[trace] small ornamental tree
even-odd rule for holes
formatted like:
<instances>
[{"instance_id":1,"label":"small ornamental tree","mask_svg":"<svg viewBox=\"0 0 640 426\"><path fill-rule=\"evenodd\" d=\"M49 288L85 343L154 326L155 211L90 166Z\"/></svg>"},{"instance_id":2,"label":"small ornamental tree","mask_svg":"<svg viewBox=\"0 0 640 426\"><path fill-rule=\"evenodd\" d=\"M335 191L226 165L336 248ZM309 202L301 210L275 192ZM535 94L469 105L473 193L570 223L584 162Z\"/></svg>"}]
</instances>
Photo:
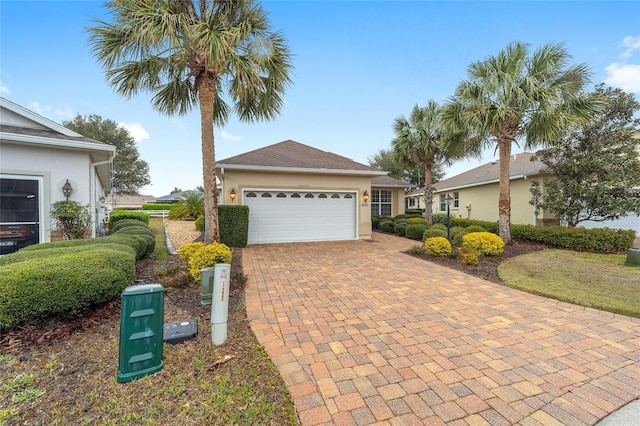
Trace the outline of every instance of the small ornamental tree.
<instances>
[{"instance_id":1,"label":"small ornamental tree","mask_svg":"<svg viewBox=\"0 0 640 426\"><path fill-rule=\"evenodd\" d=\"M88 210L88 206L83 206L76 201L64 200L54 202L50 211L51 216L55 223L55 228L60 231L66 240L79 239L86 237L91 225L91 218Z\"/></svg>"},{"instance_id":2,"label":"small ornamental tree","mask_svg":"<svg viewBox=\"0 0 640 426\"><path fill-rule=\"evenodd\" d=\"M551 148L537 152L536 157L546 165L553 177L540 184L533 185L531 190L533 197L531 204L550 212L565 220L569 227L574 227L584 221L604 221L617 219L630 213L640 214L640 139L634 134L640 126L640 119L633 117L640 109L640 104L632 94L626 93L621 89L607 88L602 84L597 86L593 96L605 101L605 108L594 118L562 138L557 139Z\"/></svg>"}]
</instances>

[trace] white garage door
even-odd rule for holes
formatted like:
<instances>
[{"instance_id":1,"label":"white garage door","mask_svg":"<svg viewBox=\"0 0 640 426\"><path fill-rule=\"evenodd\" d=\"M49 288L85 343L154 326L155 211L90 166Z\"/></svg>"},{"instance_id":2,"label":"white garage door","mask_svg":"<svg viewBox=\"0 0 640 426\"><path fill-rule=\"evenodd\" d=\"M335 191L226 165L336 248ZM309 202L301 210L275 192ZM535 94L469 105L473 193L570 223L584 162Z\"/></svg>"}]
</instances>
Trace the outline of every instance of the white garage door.
<instances>
[{"instance_id":1,"label":"white garage door","mask_svg":"<svg viewBox=\"0 0 640 426\"><path fill-rule=\"evenodd\" d=\"M263 243L318 241L357 239L356 216L356 192L278 190L262 191L244 190L243 195L244 204L249 207L249 229L248 244Z\"/></svg>"}]
</instances>

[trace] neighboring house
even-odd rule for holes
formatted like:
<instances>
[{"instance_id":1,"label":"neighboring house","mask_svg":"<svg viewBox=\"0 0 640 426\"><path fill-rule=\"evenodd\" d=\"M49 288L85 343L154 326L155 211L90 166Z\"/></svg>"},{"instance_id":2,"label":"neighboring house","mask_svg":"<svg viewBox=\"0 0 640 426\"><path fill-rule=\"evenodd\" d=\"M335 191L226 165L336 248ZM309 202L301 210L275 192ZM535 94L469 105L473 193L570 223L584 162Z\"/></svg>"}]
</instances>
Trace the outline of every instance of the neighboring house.
<instances>
[{"instance_id":1,"label":"neighboring house","mask_svg":"<svg viewBox=\"0 0 640 426\"><path fill-rule=\"evenodd\" d=\"M142 205L153 201L150 200L154 200L154 197L150 195L126 194L109 194L104 201L104 205L109 212L116 209L129 210L138 210L142 209Z\"/></svg>"},{"instance_id":2,"label":"neighboring house","mask_svg":"<svg viewBox=\"0 0 640 426\"><path fill-rule=\"evenodd\" d=\"M435 192L433 200L433 213L446 213L447 207L445 199L447 195L453 198L450 208L451 217L456 217L488 221L498 221L499 176L500 170L499 161L493 161L434 184ZM544 178L549 175L545 173L546 167L541 161L532 161L533 153L520 153L512 156L510 164L511 222L515 224L533 224L543 225L558 224L559 222L554 216L541 211L536 215L534 206L529 203L532 198L530 190L532 184L542 185Z\"/></svg>"},{"instance_id":3,"label":"neighboring house","mask_svg":"<svg viewBox=\"0 0 640 426\"><path fill-rule=\"evenodd\" d=\"M192 193L198 193L203 194L199 191L191 190L183 191L176 192L171 194L156 198L152 198L147 201L147 203L158 204L172 204L176 203L181 200L182 200L184 195ZM170 206L167 208L170 209Z\"/></svg>"},{"instance_id":4,"label":"neighboring house","mask_svg":"<svg viewBox=\"0 0 640 426\"><path fill-rule=\"evenodd\" d=\"M403 188L394 186L398 182L382 181L374 186L371 179L384 176L388 173L336 154L320 150L291 140L287 140L276 144L218 161L216 165L216 174L222 185L221 204L240 204L250 206L248 243L255 243L370 239L372 231L371 222L372 206L388 211L390 195L391 214L397 214L403 206L402 198Z\"/></svg>"},{"instance_id":5,"label":"neighboring house","mask_svg":"<svg viewBox=\"0 0 640 426\"><path fill-rule=\"evenodd\" d=\"M87 138L6 99L0 97L0 243L3 247L2 253L14 251L25 245L50 241L52 237L52 219L49 214L52 203L66 199L61 189L68 182L71 188L69 199L88 206L91 215L93 236L102 229L105 216L100 200L110 189L110 174L116 147Z\"/></svg>"},{"instance_id":6,"label":"neighboring house","mask_svg":"<svg viewBox=\"0 0 640 426\"><path fill-rule=\"evenodd\" d=\"M405 210L412 209L419 209L424 210L426 205L424 195L424 187L420 187L410 191L406 193L404 197L405 199Z\"/></svg>"}]
</instances>

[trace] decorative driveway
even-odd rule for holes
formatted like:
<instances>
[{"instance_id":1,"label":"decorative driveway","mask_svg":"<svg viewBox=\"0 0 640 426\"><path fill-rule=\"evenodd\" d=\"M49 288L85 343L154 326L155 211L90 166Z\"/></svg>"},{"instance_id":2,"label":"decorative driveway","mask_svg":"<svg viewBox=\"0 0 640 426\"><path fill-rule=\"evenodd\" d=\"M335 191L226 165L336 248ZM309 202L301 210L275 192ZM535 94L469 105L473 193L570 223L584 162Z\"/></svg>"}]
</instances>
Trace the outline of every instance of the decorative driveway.
<instances>
[{"instance_id":1,"label":"decorative driveway","mask_svg":"<svg viewBox=\"0 0 640 426\"><path fill-rule=\"evenodd\" d=\"M406 239L375 233L373 242L359 241L257 245L242 249L244 269L249 278L246 290L247 313L255 334L279 370L291 394L303 425L425 424L556 425L589 425L640 396L640 320L551 300L517 291L400 253L417 243Z\"/></svg>"}]
</instances>

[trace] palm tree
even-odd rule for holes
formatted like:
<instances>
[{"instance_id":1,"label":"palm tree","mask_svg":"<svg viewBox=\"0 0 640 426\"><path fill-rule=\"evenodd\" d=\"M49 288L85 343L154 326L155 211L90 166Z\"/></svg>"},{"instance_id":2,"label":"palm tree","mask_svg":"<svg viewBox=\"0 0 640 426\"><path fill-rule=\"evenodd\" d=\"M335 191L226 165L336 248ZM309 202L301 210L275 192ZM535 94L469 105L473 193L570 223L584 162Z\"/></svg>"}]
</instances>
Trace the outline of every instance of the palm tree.
<instances>
[{"instance_id":1,"label":"palm tree","mask_svg":"<svg viewBox=\"0 0 640 426\"><path fill-rule=\"evenodd\" d=\"M204 198L202 193L198 192L186 192L182 194L181 199L176 202L171 208L168 218L171 219L184 219L189 218L196 219L204 214Z\"/></svg>"},{"instance_id":2,"label":"palm tree","mask_svg":"<svg viewBox=\"0 0 640 426\"><path fill-rule=\"evenodd\" d=\"M550 144L558 136L577 123L592 116L600 106L599 102L584 96L583 91L589 80L590 74L587 65L581 64L568 66L571 57L562 43L550 43L537 49L530 55L529 45L519 42L513 42L496 55L471 64L468 69L469 80L461 82L450 102L445 106L443 116L447 127L463 131L469 154L478 154L484 147L496 147L499 153L500 172L499 195L499 234L506 243L510 242L510 162L512 145L524 139L524 148L529 149Z\"/></svg>"},{"instance_id":3,"label":"palm tree","mask_svg":"<svg viewBox=\"0 0 640 426\"><path fill-rule=\"evenodd\" d=\"M437 102L430 100L425 107L414 106L409 119L402 116L395 118L393 129L396 136L392 141L392 148L399 162L404 162L424 166L425 172L424 188L425 206L425 218L430 225L432 221L433 177L434 168L445 163L450 163L453 159L461 157L464 152L460 143L445 143L450 139L445 133L441 117L442 109Z\"/></svg>"},{"instance_id":4,"label":"palm tree","mask_svg":"<svg viewBox=\"0 0 640 426\"><path fill-rule=\"evenodd\" d=\"M271 31L266 11L249 0L111 0L106 5L113 17L113 23L96 20L96 26L88 29L93 54L105 69L107 78L117 93L129 98L141 91L153 93L152 106L165 115L186 114L198 103L200 111L206 227L204 237L205 245L219 240L215 170L214 124L225 125L231 112L231 107L222 96L227 97L241 121L249 122L274 119L282 108L284 91L291 83L289 73L292 68L290 52L282 33Z\"/></svg>"}]
</instances>

